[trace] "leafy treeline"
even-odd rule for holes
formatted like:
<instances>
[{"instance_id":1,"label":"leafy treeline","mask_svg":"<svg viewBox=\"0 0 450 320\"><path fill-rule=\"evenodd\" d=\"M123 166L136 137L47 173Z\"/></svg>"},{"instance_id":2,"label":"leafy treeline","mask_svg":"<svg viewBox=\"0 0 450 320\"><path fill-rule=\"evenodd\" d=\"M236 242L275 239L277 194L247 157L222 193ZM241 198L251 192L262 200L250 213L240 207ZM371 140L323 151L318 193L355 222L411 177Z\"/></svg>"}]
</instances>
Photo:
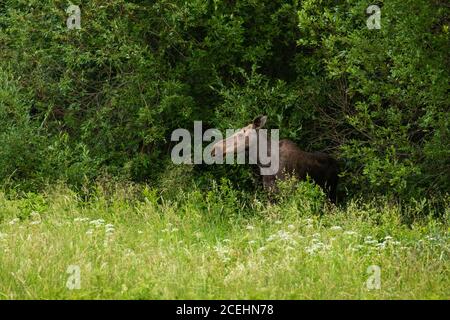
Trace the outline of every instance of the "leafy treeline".
<instances>
[{"instance_id":1,"label":"leafy treeline","mask_svg":"<svg viewBox=\"0 0 450 320\"><path fill-rule=\"evenodd\" d=\"M364 193L387 194L405 198L440 194L450 191L449 42L449 6L445 0L396 0L371 2L366 0L308 0L300 1L262 0L191 0L130 1L112 0L72 1L81 9L81 30L66 27L68 2L59 0L3 0L0 6L0 181L24 189L35 189L50 181L61 180L78 185L106 174L123 179L165 183L164 172L202 182L209 176L219 177L232 171L235 180L245 180L249 175L246 169L227 166L184 168L175 172L170 163L170 134L176 127L193 128L193 120L204 120L204 127L232 128L244 125L258 114L268 114L270 128L280 128L280 137L294 139L304 150L319 150L333 153L341 162L343 171L342 188L351 194ZM370 30L366 24L368 6L374 4L381 8L381 29Z\"/></svg>"}]
</instances>

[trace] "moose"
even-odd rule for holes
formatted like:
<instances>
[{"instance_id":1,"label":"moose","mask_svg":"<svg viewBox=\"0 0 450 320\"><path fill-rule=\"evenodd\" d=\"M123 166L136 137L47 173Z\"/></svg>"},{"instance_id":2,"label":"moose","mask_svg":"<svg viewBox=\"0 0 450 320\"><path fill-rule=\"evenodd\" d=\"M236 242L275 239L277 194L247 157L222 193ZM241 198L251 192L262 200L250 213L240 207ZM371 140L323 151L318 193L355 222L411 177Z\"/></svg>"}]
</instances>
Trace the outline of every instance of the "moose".
<instances>
[{"instance_id":1,"label":"moose","mask_svg":"<svg viewBox=\"0 0 450 320\"><path fill-rule=\"evenodd\" d=\"M318 185L322 188L332 202L336 204L336 192L339 172L338 163L334 158L327 154L320 152L306 152L302 150L292 141L287 139L277 141L277 148L278 153L277 158L278 163L277 170L269 174L261 174L268 164L263 164L258 153L256 163L259 167L263 182L264 189L271 191L276 190L276 180L284 180L289 177L293 176L300 180L306 180L308 176ZM267 139L266 144L268 147L267 154L273 155L273 146L269 141L271 138L265 134L258 134L261 128L265 126L268 117L262 115L257 117L248 125L238 130L232 135L215 143L212 147L211 152L211 156L215 156L221 153L223 158L228 154L237 154L240 152L248 152L251 147L260 146L258 139Z\"/></svg>"}]
</instances>

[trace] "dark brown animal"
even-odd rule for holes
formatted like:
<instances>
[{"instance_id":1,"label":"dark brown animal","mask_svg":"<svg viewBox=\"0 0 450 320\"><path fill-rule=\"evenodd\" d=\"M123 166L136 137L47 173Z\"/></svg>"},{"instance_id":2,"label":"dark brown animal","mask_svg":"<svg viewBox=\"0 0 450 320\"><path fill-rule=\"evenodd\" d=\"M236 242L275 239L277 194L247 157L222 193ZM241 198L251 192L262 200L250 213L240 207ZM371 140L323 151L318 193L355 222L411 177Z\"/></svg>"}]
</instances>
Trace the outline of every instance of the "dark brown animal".
<instances>
[{"instance_id":1,"label":"dark brown animal","mask_svg":"<svg viewBox=\"0 0 450 320\"><path fill-rule=\"evenodd\" d=\"M262 175L264 188L270 190L274 190L276 180L284 180L290 176L294 176L301 180L305 180L308 176L325 191L331 201L336 203L336 192L338 181L338 175L339 171L337 161L328 154L317 152L312 153L303 151L293 142L287 139L279 140L279 163L278 168L273 174L267 175ZM228 153L232 153L246 151L253 145L258 145L258 139L267 139L268 155L272 154L270 141L270 137L258 134L251 134L257 132L266 124L267 116L260 116L254 119L252 123L240 129L234 134L226 139L218 141L213 147L211 153L214 156L221 152L223 157ZM260 173L264 167L258 157L257 165L260 167Z\"/></svg>"},{"instance_id":2,"label":"dark brown animal","mask_svg":"<svg viewBox=\"0 0 450 320\"><path fill-rule=\"evenodd\" d=\"M292 141L285 139L279 142L280 163L278 172L274 175L263 176L263 183L266 188L271 188L274 186L276 179L284 180L287 176L294 176L301 180L306 180L307 176L308 176L326 192L330 200L335 203L336 201L336 192L338 180L338 166L337 161L330 156L324 153L318 152L311 153L303 151Z\"/></svg>"}]
</instances>

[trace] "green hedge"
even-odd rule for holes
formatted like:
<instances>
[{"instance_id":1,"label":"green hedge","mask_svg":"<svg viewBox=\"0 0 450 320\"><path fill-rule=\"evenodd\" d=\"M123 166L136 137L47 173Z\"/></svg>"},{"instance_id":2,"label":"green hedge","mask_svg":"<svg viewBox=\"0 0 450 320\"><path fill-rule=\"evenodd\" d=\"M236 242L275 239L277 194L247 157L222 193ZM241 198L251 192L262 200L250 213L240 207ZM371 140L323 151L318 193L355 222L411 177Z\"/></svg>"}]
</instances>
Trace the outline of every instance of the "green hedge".
<instances>
[{"instance_id":1,"label":"green hedge","mask_svg":"<svg viewBox=\"0 0 450 320\"><path fill-rule=\"evenodd\" d=\"M72 1L81 7L81 30L69 30L66 26L68 2L57 0L5 0L0 7L0 180L24 188L38 188L45 182L62 179L76 186L105 174L132 180L164 183L164 176L170 168L170 133L178 127L193 128L193 120L203 120L205 126L223 128L242 126L258 114L268 114L270 127L281 129L281 136L296 141L304 150L320 150L332 153L341 161L343 170L341 189L349 194L386 194L404 198L436 195L450 191L449 100L449 8L443 0L398 0L369 2L360 0L248 1L188 1L164 0L155 2L114 0ZM252 186L252 175L244 168L199 166L193 171L186 168L193 180L203 183L211 177L227 176L244 187ZM366 9L371 3L381 7L381 30L368 30Z\"/></svg>"}]
</instances>

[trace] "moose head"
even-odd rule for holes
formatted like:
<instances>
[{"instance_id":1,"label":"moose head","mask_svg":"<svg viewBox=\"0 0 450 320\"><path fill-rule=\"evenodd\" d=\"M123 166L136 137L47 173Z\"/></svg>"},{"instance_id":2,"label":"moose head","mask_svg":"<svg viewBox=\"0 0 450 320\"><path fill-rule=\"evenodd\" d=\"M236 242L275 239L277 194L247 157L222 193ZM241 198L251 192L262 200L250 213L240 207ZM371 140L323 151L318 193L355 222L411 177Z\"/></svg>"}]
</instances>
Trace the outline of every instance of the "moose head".
<instances>
[{"instance_id":1,"label":"moose head","mask_svg":"<svg viewBox=\"0 0 450 320\"><path fill-rule=\"evenodd\" d=\"M225 139L221 140L214 144L211 151L211 155L214 156L221 153L224 158L228 154L241 153L249 150L250 146L255 146L258 142L258 130L264 127L267 120L267 116L260 115L254 119L251 123L244 127L235 131L235 133Z\"/></svg>"}]
</instances>

